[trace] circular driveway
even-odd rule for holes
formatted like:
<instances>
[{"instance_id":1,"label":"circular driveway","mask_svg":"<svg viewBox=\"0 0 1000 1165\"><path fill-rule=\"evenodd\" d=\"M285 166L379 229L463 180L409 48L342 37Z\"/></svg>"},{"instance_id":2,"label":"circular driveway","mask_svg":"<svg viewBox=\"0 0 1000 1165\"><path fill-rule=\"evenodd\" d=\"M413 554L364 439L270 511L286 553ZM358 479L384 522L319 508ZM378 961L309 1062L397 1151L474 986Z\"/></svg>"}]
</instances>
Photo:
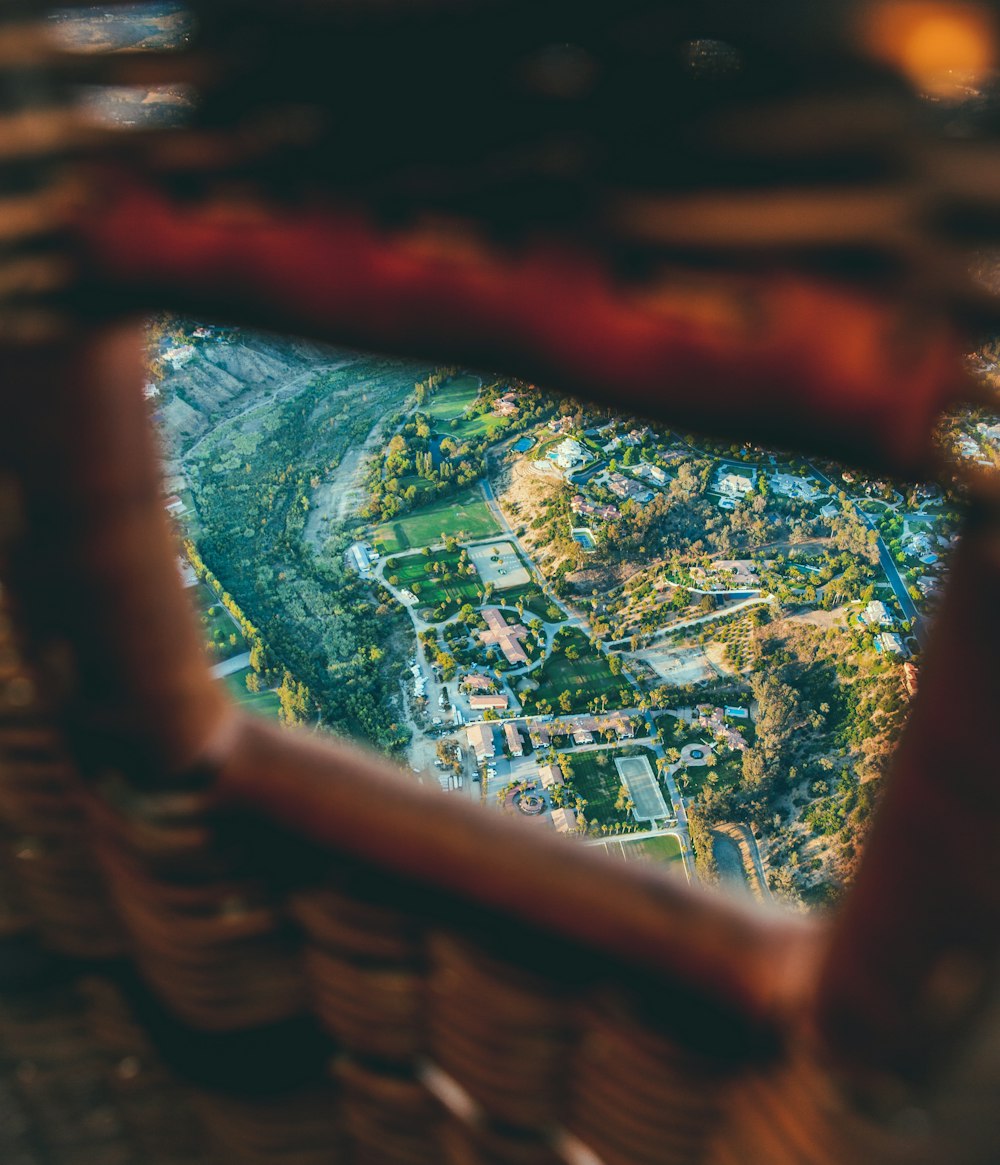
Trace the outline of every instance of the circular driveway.
<instances>
[{"instance_id":1,"label":"circular driveway","mask_svg":"<svg viewBox=\"0 0 1000 1165\"><path fill-rule=\"evenodd\" d=\"M681 750L681 759L683 763L689 766L702 766L708 764L708 758L712 755L713 751L709 746L702 744L693 744L684 746Z\"/></svg>"}]
</instances>

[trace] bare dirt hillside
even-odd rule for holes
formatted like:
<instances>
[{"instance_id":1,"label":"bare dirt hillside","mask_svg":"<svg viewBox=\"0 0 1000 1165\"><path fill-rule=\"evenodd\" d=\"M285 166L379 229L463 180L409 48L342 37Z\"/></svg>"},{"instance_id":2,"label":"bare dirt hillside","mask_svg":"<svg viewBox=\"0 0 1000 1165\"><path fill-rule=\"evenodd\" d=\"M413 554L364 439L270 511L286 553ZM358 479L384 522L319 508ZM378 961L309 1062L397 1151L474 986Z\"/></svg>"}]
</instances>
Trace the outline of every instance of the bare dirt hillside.
<instances>
[{"instance_id":1,"label":"bare dirt hillside","mask_svg":"<svg viewBox=\"0 0 1000 1165\"><path fill-rule=\"evenodd\" d=\"M344 355L302 341L286 340L272 336L237 332L202 340L192 340L189 345L193 355L185 362L174 368L169 362L162 362L159 407L166 431L173 435L175 453L188 453L193 445L215 425L294 386L295 378L304 373L344 364Z\"/></svg>"}]
</instances>

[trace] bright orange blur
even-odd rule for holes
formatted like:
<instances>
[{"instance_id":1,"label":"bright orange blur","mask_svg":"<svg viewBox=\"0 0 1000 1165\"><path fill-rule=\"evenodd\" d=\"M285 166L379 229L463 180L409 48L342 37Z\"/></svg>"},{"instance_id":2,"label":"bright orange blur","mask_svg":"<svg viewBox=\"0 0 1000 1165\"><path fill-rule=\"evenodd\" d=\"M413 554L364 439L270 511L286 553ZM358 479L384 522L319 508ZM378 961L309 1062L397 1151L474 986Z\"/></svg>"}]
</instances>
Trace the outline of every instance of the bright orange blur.
<instances>
[{"instance_id":1,"label":"bright orange blur","mask_svg":"<svg viewBox=\"0 0 1000 1165\"><path fill-rule=\"evenodd\" d=\"M954 97L965 89L976 87L997 64L998 29L994 14L984 7L968 3L939 3L932 0L885 0L865 10L862 18L861 39L870 54L904 74L919 92L934 97Z\"/></svg>"}]
</instances>

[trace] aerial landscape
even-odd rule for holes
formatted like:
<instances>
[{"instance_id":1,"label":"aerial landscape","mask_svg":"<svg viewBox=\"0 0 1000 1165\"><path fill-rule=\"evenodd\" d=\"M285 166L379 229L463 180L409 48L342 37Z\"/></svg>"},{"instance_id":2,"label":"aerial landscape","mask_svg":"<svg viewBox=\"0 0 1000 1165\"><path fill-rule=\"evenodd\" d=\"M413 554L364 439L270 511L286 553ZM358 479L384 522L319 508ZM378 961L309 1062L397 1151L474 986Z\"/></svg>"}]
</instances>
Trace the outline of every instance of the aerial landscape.
<instances>
[{"instance_id":1,"label":"aerial landscape","mask_svg":"<svg viewBox=\"0 0 1000 1165\"><path fill-rule=\"evenodd\" d=\"M247 709L315 730L348 735L397 759L419 780L606 850L616 859L656 861L685 876L808 907L829 904L850 879L887 760L919 680L920 655L957 525L957 502L937 488L868 479L856 471L750 446L722 446L550 394L538 386L455 367L434 367L164 317L150 324L149 408L163 443L165 507L177 525L181 562L216 676ZM989 465L1000 459L1000 430L969 413L950 432L962 455Z\"/></svg>"}]
</instances>

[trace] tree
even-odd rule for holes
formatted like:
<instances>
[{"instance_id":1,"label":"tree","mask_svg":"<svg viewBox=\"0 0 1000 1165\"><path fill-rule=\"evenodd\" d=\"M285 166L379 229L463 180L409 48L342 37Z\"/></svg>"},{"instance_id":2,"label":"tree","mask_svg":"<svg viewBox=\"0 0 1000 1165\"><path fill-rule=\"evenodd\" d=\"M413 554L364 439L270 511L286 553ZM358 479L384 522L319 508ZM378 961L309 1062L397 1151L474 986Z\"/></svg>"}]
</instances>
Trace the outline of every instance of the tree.
<instances>
[{"instance_id":1,"label":"tree","mask_svg":"<svg viewBox=\"0 0 1000 1165\"><path fill-rule=\"evenodd\" d=\"M563 691L560 695L558 701L560 707L564 712L569 713L572 707L572 699L569 691Z\"/></svg>"}]
</instances>

